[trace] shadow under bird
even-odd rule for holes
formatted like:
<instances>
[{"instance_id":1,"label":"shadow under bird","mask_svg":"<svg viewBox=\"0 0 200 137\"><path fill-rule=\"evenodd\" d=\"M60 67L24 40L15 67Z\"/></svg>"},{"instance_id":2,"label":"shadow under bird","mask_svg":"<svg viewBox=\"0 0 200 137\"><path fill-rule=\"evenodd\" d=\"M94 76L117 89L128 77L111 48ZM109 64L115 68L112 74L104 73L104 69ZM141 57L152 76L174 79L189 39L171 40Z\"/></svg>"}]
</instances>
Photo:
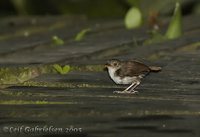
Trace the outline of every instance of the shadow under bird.
<instances>
[{"instance_id":1,"label":"shadow under bird","mask_svg":"<svg viewBox=\"0 0 200 137\"><path fill-rule=\"evenodd\" d=\"M133 94L139 92L134 89L141 83L141 79L143 78L151 72L157 72L161 71L161 67L153 66L148 66L138 61L134 60L127 61L123 61L116 59L111 59L113 60L109 60L105 65L105 66L108 70L109 75L112 80L117 84L131 84L125 90L121 91L114 91L114 93L129 93Z\"/></svg>"}]
</instances>

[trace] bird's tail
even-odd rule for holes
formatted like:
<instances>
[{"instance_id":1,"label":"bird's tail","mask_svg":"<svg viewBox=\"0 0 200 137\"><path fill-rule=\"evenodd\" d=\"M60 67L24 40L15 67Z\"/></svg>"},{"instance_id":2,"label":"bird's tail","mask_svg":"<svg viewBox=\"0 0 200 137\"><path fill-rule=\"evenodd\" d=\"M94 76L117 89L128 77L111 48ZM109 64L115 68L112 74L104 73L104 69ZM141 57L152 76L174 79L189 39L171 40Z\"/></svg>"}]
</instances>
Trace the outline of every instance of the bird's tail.
<instances>
[{"instance_id":1,"label":"bird's tail","mask_svg":"<svg viewBox=\"0 0 200 137\"><path fill-rule=\"evenodd\" d=\"M158 72L161 71L162 68L160 67L155 66L151 66L149 67L150 71L154 72Z\"/></svg>"}]
</instances>

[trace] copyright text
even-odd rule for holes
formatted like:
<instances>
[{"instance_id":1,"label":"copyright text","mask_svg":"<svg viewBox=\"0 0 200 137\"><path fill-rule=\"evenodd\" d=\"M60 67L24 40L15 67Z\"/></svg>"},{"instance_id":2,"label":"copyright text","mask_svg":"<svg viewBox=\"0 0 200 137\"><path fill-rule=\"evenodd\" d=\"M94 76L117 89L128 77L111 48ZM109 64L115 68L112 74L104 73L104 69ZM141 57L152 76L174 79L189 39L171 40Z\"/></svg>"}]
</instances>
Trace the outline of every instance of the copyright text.
<instances>
[{"instance_id":1,"label":"copyright text","mask_svg":"<svg viewBox=\"0 0 200 137\"><path fill-rule=\"evenodd\" d=\"M22 133L29 134L55 134L72 133L80 133L82 132L82 128L76 127L71 126L66 128L60 127L50 126L44 125L46 126L38 126L40 125L32 126L27 126L24 125L20 126L6 126L2 127L2 132L12 134L18 134Z\"/></svg>"}]
</instances>

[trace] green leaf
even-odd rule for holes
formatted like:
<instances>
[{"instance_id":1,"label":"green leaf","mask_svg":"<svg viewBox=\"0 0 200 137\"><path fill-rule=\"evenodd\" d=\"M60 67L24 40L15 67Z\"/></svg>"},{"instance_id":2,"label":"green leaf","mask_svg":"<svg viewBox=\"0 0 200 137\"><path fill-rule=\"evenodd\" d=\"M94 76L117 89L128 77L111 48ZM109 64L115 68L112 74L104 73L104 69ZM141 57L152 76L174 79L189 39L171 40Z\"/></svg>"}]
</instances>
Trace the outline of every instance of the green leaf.
<instances>
[{"instance_id":1,"label":"green leaf","mask_svg":"<svg viewBox=\"0 0 200 137\"><path fill-rule=\"evenodd\" d=\"M60 73L62 72L62 67L60 65L56 64L53 65L53 66L56 71Z\"/></svg>"},{"instance_id":2,"label":"green leaf","mask_svg":"<svg viewBox=\"0 0 200 137\"><path fill-rule=\"evenodd\" d=\"M59 73L63 75L63 74L67 74L70 70L70 66L68 65L66 65L63 67L57 64L54 64L53 66L55 70Z\"/></svg>"},{"instance_id":3,"label":"green leaf","mask_svg":"<svg viewBox=\"0 0 200 137\"><path fill-rule=\"evenodd\" d=\"M54 45L63 45L64 43L64 41L60 38L57 36L53 36L52 39Z\"/></svg>"},{"instance_id":4,"label":"green leaf","mask_svg":"<svg viewBox=\"0 0 200 137\"><path fill-rule=\"evenodd\" d=\"M63 68L63 72L61 73L66 74L70 71L70 66L69 65L65 65Z\"/></svg>"},{"instance_id":5,"label":"green leaf","mask_svg":"<svg viewBox=\"0 0 200 137\"><path fill-rule=\"evenodd\" d=\"M132 7L133 8L129 9L125 17L125 25L127 29L132 29L140 27L142 24L142 14L140 10L138 9L140 8Z\"/></svg>"},{"instance_id":6,"label":"green leaf","mask_svg":"<svg viewBox=\"0 0 200 137\"><path fill-rule=\"evenodd\" d=\"M174 39L179 37L183 34L182 25L182 20L181 7L180 3L177 2L175 7L174 14L172 18L166 33L165 36L169 39Z\"/></svg>"},{"instance_id":7,"label":"green leaf","mask_svg":"<svg viewBox=\"0 0 200 137\"><path fill-rule=\"evenodd\" d=\"M91 29L89 28L81 30L77 35L76 34L75 41L80 41L84 38L87 33L91 31Z\"/></svg>"}]
</instances>

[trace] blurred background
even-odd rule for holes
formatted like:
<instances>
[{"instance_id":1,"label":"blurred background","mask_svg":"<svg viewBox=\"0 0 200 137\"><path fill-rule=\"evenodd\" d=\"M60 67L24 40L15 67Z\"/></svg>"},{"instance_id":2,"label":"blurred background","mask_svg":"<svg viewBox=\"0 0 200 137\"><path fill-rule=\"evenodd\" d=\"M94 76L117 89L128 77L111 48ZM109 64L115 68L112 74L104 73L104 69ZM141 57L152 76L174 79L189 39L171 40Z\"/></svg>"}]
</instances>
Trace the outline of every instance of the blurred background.
<instances>
[{"instance_id":1,"label":"blurred background","mask_svg":"<svg viewBox=\"0 0 200 137\"><path fill-rule=\"evenodd\" d=\"M159 15L164 16L170 16L173 12L174 7L174 3L177 1L181 2L183 15L200 14L200 0L0 0L0 17L14 16L18 15L19 16L42 15L83 15L89 18L123 18L129 8L133 6L137 6L141 8L144 16L147 16L153 12L159 13Z\"/></svg>"}]
</instances>

